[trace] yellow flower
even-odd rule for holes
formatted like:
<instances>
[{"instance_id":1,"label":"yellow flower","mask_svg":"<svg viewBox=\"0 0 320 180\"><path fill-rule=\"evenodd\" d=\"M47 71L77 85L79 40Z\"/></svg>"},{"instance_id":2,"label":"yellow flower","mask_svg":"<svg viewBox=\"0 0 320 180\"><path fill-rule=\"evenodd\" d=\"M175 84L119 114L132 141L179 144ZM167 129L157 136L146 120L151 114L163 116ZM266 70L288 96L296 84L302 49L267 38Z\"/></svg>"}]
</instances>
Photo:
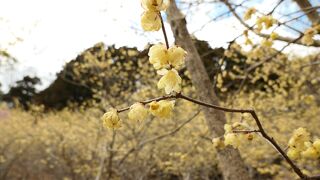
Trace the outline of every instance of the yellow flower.
<instances>
[{"instance_id":1,"label":"yellow flower","mask_svg":"<svg viewBox=\"0 0 320 180\"><path fill-rule=\"evenodd\" d=\"M222 148L226 145L224 145L224 141L220 138L213 138L212 141L214 147L217 148Z\"/></svg>"},{"instance_id":2,"label":"yellow flower","mask_svg":"<svg viewBox=\"0 0 320 180\"><path fill-rule=\"evenodd\" d=\"M161 20L158 13L159 12L146 10L142 15L141 20L141 25L143 29L143 30L148 31L158 31L161 27Z\"/></svg>"},{"instance_id":3,"label":"yellow flower","mask_svg":"<svg viewBox=\"0 0 320 180\"><path fill-rule=\"evenodd\" d=\"M313 146L320 154L320 139L318 139L313 142Z\"/></svg>"},{"instance_id":4,"label":"yellow flower","mask_svg":"<svg viewBox=\"0 0 320 180\"><path fill-rule=\"evenodd\" d=\"M165 68L168 64L168 52L165 45L161 44L156 44L151 47L148 54L149 56L149 62L153 65L155 69Z\"/></svg>"},{"instance_id":5,"label":"yellow flower","mask_svg":"<svg viewBox=\"0 0 320 180\"><path fill-rule=\"evenodd\" d=\"M256 12L256 9L252 7L250 8L245 12L244 16L244 20L248 20L251 19L252 15Z\"/></svg>"},{"instance_id":6,"label":"yellow flower","mask_svg":"<svg viewBox=\"0 0 320 180\"><path fill-rule=\"evenodd\" d=\"M129 119L137 122L142 121L146 119L148 115L148 111L144 106L144 105L140 103L137 103L133 104L130 108L130 110L128 114Z\"/></svg>"},{"instance_id":7,"label":"yellow flower","mask_svg":"<svg viewBox=\"0 0 320 180\"><path fill-rule=\"evenodd\" d=\"M270 34L270 38L273 40L277 39L279 35L277 33L273 32Z\"/></svg>"},{"instance_id":8,"label":"yellow flower","mask_svg":"<svg viewBox=\"0 0 320 180\"><path fill-rule=\"evenodd\" d=\"M162 100L158 102L154 101L150 103L150 109L151 114L157 117L164 118L169 118L171 116L174 106L174 101Z\"/></svg>"},{"instance_id":9,"label":"yellow flower","mask_svg":"<svg viewBox=\"0 0 320 180\"><path fill-rule=\"evenodd\" d=\"M255 137L253 133L250 133L246 135L247 140L252 141L254 138Z\"/></svg>"},{"instance_id":10,"label":"yellow flower","mask_svg":"<svg viewBox=\"0 0 320 180\"><path fill-rule=\"evenodd\" d=\"M270 15L266 16L263 16L257 19L256 23L258 27L258 30L262 30L263 24L266 30L267 29L268 29L273 26L273 23L274 25L277 21L271 16Z\"/></svg>"},{"instance_id":11,"label":"yellow flower","mask_svg":"<svg viewBox=\"0 0 320 180\"><path fill-rule=\"evenodd\" d=\"M163 76L159 81L157 85L159 89L165 89L166 94L170 94L172 92L180 92L181 90L181 82L182 80L177 71L174 69L168 70L164 69L160 71L157 72L161 75L163 75Z\"/></svg>"},{"instance_id":12,"label":"yellow flower","mask_svg":"<svg viewBox=\"0 0 320 180\"><path fill-rule=\"evenodd\" d=\"M253 42L251 40L251 38L250 40L247 36L245 39L245 45L253 45Z\"/></svg>"},{"instance_id":13,"label":"yellow flower","mask_svg":"<svg viewBox=\"0 0 320 180\"><path fill-rule=\"evenodd\" d=\"M184 64L187 53L183 48L175 46L171 46L168 50L164 44L156 44L151 47L148 54L150 58L149 59L150 63L153 64L154 68L157 69L165 68L169 68L170 66L177 69L181 67Z\"/></svg>"},{"instance_id":14,"label":"yellow flower","mask_svg":"<svg viewBox=\"0 0 320 180\"><path fill-rule=\"evenodd\" d=\"M287 153L288 157L291 159L295 160L299 158L300 157L300 153L297 149L296 151L296 148L289 148L289 149Z\"/></svg>"},{"instance_id":15,"label":"yellow flower","mask_svg":"<svg viewBox=\"0 0 320 180\"><path fill-rule=\"evenodd\" d=\"M301 153L301 154L304 158L315 159L319 158L320 156L319 152L313 147L311 146L312 147L308 147L306 150Z\"/></svg>"},{"instance_id":16,"label":"yellow flower","mask_svg":"<svg viewBox=\"0 0 320 180\"><path fill-rule=\"evenodd\" d=\"M299 128L295 130L292 137L290 138L289 143L288 142L289 147L294 147L299 151L301 151L305 149L305 142L309 142L310 140L310 133L304 128Z\"/></svg>"},{"instance_id":17,"label":"yellow flower","mask_svg":"<svg viewBox=\"0 0 320 180\"><path fill-rule=\"evenodd\" d=\"M186 55L187 55L187 53L183 48L175 46L173 46L169 48L168 52L169 56L169 60L168 60L171 66L177 69L178 68L179 68L184 64Z\"/></svg>"},{"instance_id":18,"label":"yellow flower","mask_svg":"<svg viewBox=\"0 0 320 180\"><path fill-rule=\"evenodd\" d=\"M241 140L240 139L239 134L232 133L228 133L224 135L224 140L225 138L224 143L226 145L230 145L234 147L234 148L238 148L241 144Z\"/></svg>"},{"instance_id":19,"label":"yellow flower","mask_svg":"<svg viewBox=\"0 0 320 180\"><path fill-rule=\"evenodd\" d=\"M273 43L274 42L270 39L266 39L264 38L261 43L262 46L265 47L272 47Z\"/></svg>"},{"instance_id":20,"label":"yellow flower","mask_svg":"<svg viewBox=\"0 0 320 180\"><path fill-rule=\"evenodd\" d=\"M166 10L169 4L169 1L167 0L141 0L142 7L146 10L158 11L162 11Z\"/></svg>"},{"instance_id":21,"label":"yellow flower","mask_svg":"<svg viewBox=\"0 0 320 180\"><path fill-rule=\"evenodd\" d=\"M317 30L314 28L310 28L308 29L304 32L304 36L302 37L301 42L306 45L310 45L314 43L313 37L317 34Z\"/></svg>"},{"instance_id":22,"label":"yellow flower","mask_svg":"<svg viewBox=\"0 0 320 180\"><path fill-rule=\"evenodd\" d=\"M224 127L225 133L229 133L232 132L232 128L233 129L231 125L229 124L225 124Z\"/></svg>"},{"instance_id":23,"label":"yellow flower","mask_svg":"<svg viewBox=\"0 0 320 180\"><path fill-rule=\"evenodd\" d=\"M101 119L102 119L104 127L108 128L112 128L116 129L121 127L121 121L118 114L117 110L113 108L110 109L110 110L103 115Z\"/></svg>"}]
</instances>

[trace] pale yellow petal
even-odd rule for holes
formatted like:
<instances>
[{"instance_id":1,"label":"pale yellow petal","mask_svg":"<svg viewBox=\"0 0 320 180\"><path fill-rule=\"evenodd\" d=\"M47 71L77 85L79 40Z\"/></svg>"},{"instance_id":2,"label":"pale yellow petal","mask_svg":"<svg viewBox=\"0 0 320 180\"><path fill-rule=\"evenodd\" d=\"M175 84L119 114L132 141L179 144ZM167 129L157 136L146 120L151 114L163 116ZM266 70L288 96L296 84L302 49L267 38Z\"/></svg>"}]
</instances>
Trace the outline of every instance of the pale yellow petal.
<instances>
[{"instance_id":1,"label":"pale yellow petal","mask_svg":"<svg viewBox=\"0 0 320 180\"><path fill-rule=\"evenodd\" d=\"M147 10L142 14L141 21L141 25L143 29L143 30L148 31L156 31L160 30L161 26L161 21L158 13L154 11L151 11Z\"/></svg>"}]
</instances>

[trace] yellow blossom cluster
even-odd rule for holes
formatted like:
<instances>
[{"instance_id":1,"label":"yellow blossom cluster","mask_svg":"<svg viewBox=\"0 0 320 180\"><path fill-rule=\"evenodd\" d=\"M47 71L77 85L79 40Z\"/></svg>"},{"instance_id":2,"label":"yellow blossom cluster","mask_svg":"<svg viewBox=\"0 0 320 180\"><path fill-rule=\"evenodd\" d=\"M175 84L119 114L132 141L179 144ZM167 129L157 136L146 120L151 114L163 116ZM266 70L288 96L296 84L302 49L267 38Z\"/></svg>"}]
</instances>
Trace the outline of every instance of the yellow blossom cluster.
<instances>
[{"instance_id":1,"label":"yellow blossom cluster","mask_svg":"<svg viewBox=\"0 0 320 180\"><path fill-rule=\"evenodd\" d=\"M145 11L143 13L141 17L141 22L142 28L146 31L156 31L160 30L162 24L161 22L161 18L160 11L163 11L167 9L168 5L168 1L166 0L142 0L141 3Z\"/></svg>"},{"instance_id":2,"label":"yellow blossom cluster","mask_svg":"<svg viewBox=\"0 0 320 180\"><path fill-rule=\"evenodd\" d=\"M171 117L173 110L175 102L176 101L165 100L162 100L158 101L152 101L149 105L149 110L147 109L143 103L137 102L130 106L128 114L128 118L133 121L136 122L141 122L145 120L148 116L149 112L154 116L161 118L167 118ZM120 118L117 110L113 108L112 108L101 117L103 124L105 128L113 129L117 129L121 127L122 126L122 122Z\"/></svg>"},{"instance_id":3,"label":"yellow blossom cluster","mask_svg":"<svg viewBox=\"0 0 320 180\"><path fill-rule=\"evenodd\" d=\"M177 70L183 66L185 62L185 58L187 54L183 48L176 46L168 47L168 44L156 44L151 47L148 54L149 57L149 61L157 71L158 75L162 75L157 85L159 89L164 89L166 94L174 93L179 93L181 90L181 84L182 80ZM148 111L145 106L145 105L149 103L136 103L132 105L129 109L128 118L133 121L140 122L147 118L150 111L150 113L155 116L161 118L168 118L171 116L174 106L175 101L165 100L160 100L158 101L154 101L150 103L149 112ZM162 25L161 16L160 11L166 10L168 6L168 1L162 0L141 0L142 6L145 10L142 16L141 21L142 26L145 31L156 31L160 29ZM112 108L108 112L103 115L102 120L105 127L108 128L116 129L121 127L121 121L117 110Z\"/></svg>"},{"instance_id":4,"label":"yellow blossom cluster","mask_svg":"<svg viewBox=\"0 0 320 180\"><path fill-rule=\"evenodd\" d=\"M245 45L253 45L253 43L251 39L249 37L248 30L245 30L243 33L243 34L245 38Z\"/></svg>"},{"instance_id":5,"label":"yellow blossom cluster","mask_svg":"<svg viewBox=\"0 0 320 180\"><path fill-rule=\"evenodd\" d=\"M272 39L268 38L269 39L265 38L261 41L261 46L264 47L268 47L268 48L272 47L273 43Z\"/></svg>"},{"instance_id":6,"label":"yellow blossom cluster","mask_svg":"<svg viewBox=\"0 0 320 180\"><path fill-rule=\"evenodd\" d=\"M161 44L157 44L151 47L148 54L150 58L149 59L150 63L154 66L155 69L169 68L172 67L178 69L184 64L185 60L186 53L184 49L180 47L176 46L173 46L168 49L167 49L165 45L160 43Z\"/></svg>"},{"instance_id":7,"label":"yellow blossom cluster","mask_svg":"<svg viewBox=\"0 0 320 180\"><path fill-rule=\"evenodd\" d=\"M274 32L272 32L269 37L270 38L264 38L261 42L261 46L264 47L268 48L272 47L273 43L273 42L276 38L277 40L278 34Z\"/></svg>"},{"instance_id":8,"label":"yellow blossom cluster","mask_svg":"<svg viewBox=\"0 0 320 180\"><path fill-rule=\"evenodd\" d=\"M315 42L314 41L313 37L320 32L320 25L318 25L307 29L304 33L304 35L301 40L302 43L306 45L311 45Z\"/></svg>"},{"instance_id":9,"label":"yellow blossom cluster","mask_svg":"<svg viewBox=\"0 0 320 180\"><path fill-rule=\"evenodd\" d=\"M187 54L185 50L182 48L177 46L173 46L167 49L166 45L160 44L156 44L151 47L148 54L149 56L149 61L154 67L154 68L158 70L158 74L163 76L162 77L158 83L158 88L160 89L164 89L166 93L167 94L171 94L169 93L175 92L179 93L181 90L181 84L182 80L178 73L177 69L184 65L185 61L185 58Z\"/></svg>"},{"instance_id":10,"label":"yellow blossom cluster","mask_svg":"<svg viewBox=\"0 0 320 180\"><path fill-rule=\"evenodd\" d=\"M155 69L161 69L159 70L158 70L158 74L163 76L158 83L158 88L160 89L164 89L166 93L167 94L171 94L169 93L175 92L179 93L181 89L181 82L182 80L178 73L177 69L181 67L185 62L185 58L187 54L185 50L180 47L174 46L173 46L168 49L162 44L158 44L151 47L148 55L150 56L149 60L152 65L153 63L153 65Z\"/></svg>"},{"instance_id":11,"label":"yellow blossom cluster","mask_svg":"<svg viewBox=\"0 0 320 180\"><path fill-rule=\"evenodd\" d=\"M252 141L254 137L253 133L249 131L250 127L246 122L236 122L231 125L232 124L225 124L224 127L225 132L224 137L224 141L222 141L222 138L215 138L212 140L214 147L218 148L222 148L228 145L230 145L234 147L234 148L238 148L243 144L245 140L250 141Z\"/></svg>"},{"instance_id":12,"label":"yellow blossom cluster","mask_svg":"<svg viewBox=\"0 0 320 180\"><path fill-rule=\"evenodd\" d=\"M251 19L252 15L255 13L256 13L257 10L254 8L253 7L249 8L245 13L244 16L244 20L248 20Z\"/></svg>"},{"instance_id":13,"label":"yellow blossom cluster","mask_svg":"<svg viewBox=\"0 0 320 180\"><path fill-rule=\"evenodd\" d=\"M171 94L169 93L175 92L179 93L181 90L181 83L182 79L179 75L177 70L183 66L185 62L185 58L187 54L184 49L175 45L171 47L167 43L166 45L159 43L160 44L153 45L150 49L148 54L149 56L149 61L158 72L158 74L163 76L158 83L158 88L165 90L166 94ZM141 23L144 30L147 31L156 31L160 29L162 25L161 16L160 11L165 10L168 6L168 1L160 0L142 0L142 7L146 10L143 14Z\"/></svg>"},{"instance_id":14,"label":"yellow blossom cluster","mask_svg":"<svg viewBox=\"0 0 320 180\"><path fill-rule=\"evenodd\" d=\"M299 128L294 131L293 135L290 139L288 145L288 149L287 154L290 158L295 160L301 158L313 159L317 159L320 158L320 139L316 139L316 140L312 142L310 137L310 133L304 128Z\"/></svg>"},{"instance_id":15,"label":"yellow blossom cluster","mask_svg":"<svg viewBox=\"0 0 320 180\"><path fill-rule=\"evenodd\" d=\"M272 17L273 16L267 15L269 16L263 16L259 18L256 20L257 30L260 31L264 28L264 29L268 29L274 25L276 22L277 24L277 20Z\"/></svg>"}]
</instances>

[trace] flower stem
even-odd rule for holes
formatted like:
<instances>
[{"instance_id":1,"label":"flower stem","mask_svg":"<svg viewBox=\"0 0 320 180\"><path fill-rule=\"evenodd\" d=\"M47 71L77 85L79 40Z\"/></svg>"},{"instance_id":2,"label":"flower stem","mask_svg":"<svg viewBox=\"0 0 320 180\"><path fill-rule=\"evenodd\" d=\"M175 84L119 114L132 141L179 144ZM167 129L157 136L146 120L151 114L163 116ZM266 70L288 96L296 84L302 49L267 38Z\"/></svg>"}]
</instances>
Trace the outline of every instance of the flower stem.
<instances>
[{"instance_id":1,"label":"flower stem","mask_svg":"<svg viewBox=\"0 0 320 180\"><path fill-rule=\"evenodd\" d=\"M169 49L169 45L166 31L164 24L163 18L162 17L161 12L159 12L159 16L161 21L162 26L162 30L164 37L166 45L166 48Z\"/></svg>"}]
</instances>

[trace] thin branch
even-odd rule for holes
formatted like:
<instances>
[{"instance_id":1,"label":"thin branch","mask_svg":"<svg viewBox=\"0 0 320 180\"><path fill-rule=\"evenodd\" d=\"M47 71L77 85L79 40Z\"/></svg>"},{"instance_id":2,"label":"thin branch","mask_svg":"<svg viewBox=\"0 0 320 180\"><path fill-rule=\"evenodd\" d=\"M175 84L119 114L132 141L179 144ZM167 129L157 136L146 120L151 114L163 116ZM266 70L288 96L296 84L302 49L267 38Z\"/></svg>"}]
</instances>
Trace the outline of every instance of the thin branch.
<instances>
[{"instance_id":1,"label":"thin branch","mask_svg":"<svg viewBox=\"0 0 320 180\"><path fill-rule=\"evenodd\" d=\"M165 42L167 48L168 50L170 46L169 45L169 44L166 31L165 29L164 22L160 11L159 14L162 26L162 31L164 36Z\"/></svg>"},{"instance_id":2,"label":"thin branch","mask_svg":"<svg viewBox=\"0 0 320 180\"><path fill-rule=\"evenodd\" d=\"M320 8L320 6L314 6L314 7L300 8L300 9L293 12L291 12L287 14L283 14L280 18L287 16L288 16L299 13L303 11L307 11L308 14L310 10L311 11L312 11Z\"/></svg>"},{"instance_id":3,"label":"thin branch","mask_svg":"<svg viewBox=\"0 0 320 180\"><path fill-rule=\"evenodd\" d=\"M153 101L158 101L163 100L170 99L175 97L175 95L166 95L168 96L164 96L151 99L139 102L144 105L152 102ZM131 107L127 107L125 108L124 108L117 110L118 113L129 110L130 108Z\"/></svg>"},{"instance_id":4,"label":"thin branch","mask_svg":"<svg viewBox=\"0 0 320 180\"><path fill-rule=\"evenodd\" d=\"M258 133L261 131L259 130L234 130L231 132L236 133L242 133L246 134L253 133Z\"/></svg>"},{"instance_id":5,"label":"thin branch","mask_svg":"<svg viewBox=\"0 0 320 180\"><path fill-rule=\"evenodd\" d=\"M284 0L279 0L275 7L267 14L269 15L273 14L274 11L279 7L282 2L284 2Z\"/></svg>"},{"instance_id":6,"label":"thin branch","mask_svg":"<svg viewBox=\"0 0 320 180\"><path fill-rule=\"evenodd\" d=\"M113 170L112 169L113 163L114 151L109 151L110 153L108 161L108 167L107 165L108 171L107 171L108 173L108 178L106 179L111 179ZM109 146L109 149L113 149L116 137L116 132L114 129L112 132L112 138L111 142Z\"/></svg>"}]
</instances>

